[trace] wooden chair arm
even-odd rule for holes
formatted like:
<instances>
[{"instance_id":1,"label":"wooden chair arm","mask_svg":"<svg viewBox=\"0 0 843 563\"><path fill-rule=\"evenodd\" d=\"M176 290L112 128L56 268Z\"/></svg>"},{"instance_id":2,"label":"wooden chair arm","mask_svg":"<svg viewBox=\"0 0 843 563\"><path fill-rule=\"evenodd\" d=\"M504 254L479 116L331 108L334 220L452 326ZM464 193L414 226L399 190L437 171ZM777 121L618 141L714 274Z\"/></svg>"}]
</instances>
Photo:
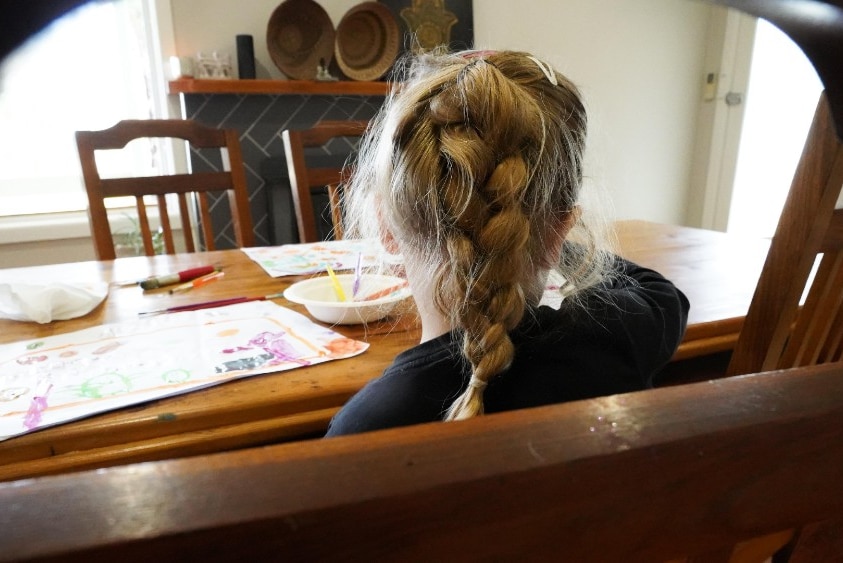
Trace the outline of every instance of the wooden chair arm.
<instances>
[{"instance_id":1,"label":"wooden chair arm","mask_svg":"<svg viewBox=\"0 0 843 563\"><path fill-rule=\"evenodd\" d=\"M588 560L659 561L705 552L726 552L742 540L830 517L843 511L843 364L831 364L621 395L483 417L459 423L437 423L347 437L310 441L203 457L135 465L0 485L0 561L12 561L61 556L82 560L102 558L133 562L158 557L211 560L263 560L281 555L288 560L490 560Z\"/></svg>"}]
</instances>

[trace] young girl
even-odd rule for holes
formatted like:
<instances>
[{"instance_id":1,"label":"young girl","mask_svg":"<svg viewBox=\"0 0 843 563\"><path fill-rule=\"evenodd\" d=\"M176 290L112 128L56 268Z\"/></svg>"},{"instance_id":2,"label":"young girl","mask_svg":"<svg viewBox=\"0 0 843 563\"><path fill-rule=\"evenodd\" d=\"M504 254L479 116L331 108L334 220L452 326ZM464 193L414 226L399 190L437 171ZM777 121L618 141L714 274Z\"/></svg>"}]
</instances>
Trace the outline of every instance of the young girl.
<instances>
[{"instance_id":1,"label":"young girl","mask_svg":"<svg viewBox=\"0 0 843 563\"><path fill-rule=\"evenodd\" d=\"M684 295L660 275L602 251L595 232L588 228L578 206L587 118L576 87L544 62L523 52L472 51L455 54L422 55L411 62L364 140L346 198L346 236L378 236L390 252L401 254L421 321L421 344L399 355L378 379L373 380L349 401L331 422L328 436L441 420L459 420L482 414L638 390L651 386L652 376L671 358L684 333L689 305ZM562 275L564 299L559 309L539 305L551 269Z\"/></svg>"}]
</instances>

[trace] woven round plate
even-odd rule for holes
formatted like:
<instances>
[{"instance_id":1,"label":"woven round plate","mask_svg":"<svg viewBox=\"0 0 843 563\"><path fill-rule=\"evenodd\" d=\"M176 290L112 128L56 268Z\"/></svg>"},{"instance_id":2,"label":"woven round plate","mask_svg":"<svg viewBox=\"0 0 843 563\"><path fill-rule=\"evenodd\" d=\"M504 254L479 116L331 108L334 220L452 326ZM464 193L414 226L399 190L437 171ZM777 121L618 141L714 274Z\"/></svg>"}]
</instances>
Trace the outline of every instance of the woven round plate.
<instances>
[{"instance_id":1,"label":"woven round plate","mask_svg":"<svg viewBox=\"0 0 843 563\"><path fill-rule=\"evenodd\" d=\"M369 81L382 77L390 68L398 55L400 47L400 28L389 8L377 2L364 2L351 8L342 18L336 29L335 55L338 66L347 77L354 80Z\"/></svg>"},{"instance_id":2,"label":"woven round plate","mask_svg":"<svg viewBox=\"0 0 843 563\"><path fill-rule=\"evenodd\" d=\"M335 31L331 20L326 11L313 0L284 0L271 14L267 28L267 47L273 62L289 79L314 80L320 63L327 68L333 58L335 37Z\"/></svg>"}]
</instances>

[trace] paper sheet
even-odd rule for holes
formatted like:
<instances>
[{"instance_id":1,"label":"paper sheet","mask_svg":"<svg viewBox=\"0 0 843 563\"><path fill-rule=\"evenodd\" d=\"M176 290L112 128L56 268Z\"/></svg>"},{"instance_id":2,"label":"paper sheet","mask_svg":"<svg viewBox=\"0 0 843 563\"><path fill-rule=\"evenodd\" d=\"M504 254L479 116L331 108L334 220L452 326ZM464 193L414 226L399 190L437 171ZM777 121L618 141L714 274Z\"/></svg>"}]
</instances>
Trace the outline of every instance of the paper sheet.
<instances>
[{"instance_id":1,"label":"paper sheet","mask_svg":"<svg viewBox=\"0 0 843 563\"><path fill-rule=\"evenodd\" d=\"M292 369L357 355L368 349L368 344L350 339L312 322L305 316L267 301L258 301L217 308L149 317L133 322L105 325L57 336L0 345L0 441L34 430L145 401L174 395L244 377Z\"/></svg>"},{"instance_id":2,"label":"paper sheet","mask_svg":"<svg viewBox=\"0 0 843 563\"><path fill-rule=\"evenodd\" d=\"M376 239L351 239L315 243L293 244L270 247L262 247L244 248L243 251L272 277L279 277L291 275L304 275L326 271L326 264L331 266L335 271L356 269L358 256L362 256L362 267L369 267L379 265L381 258L387 253Z\"/></svg>"}]
</instances>

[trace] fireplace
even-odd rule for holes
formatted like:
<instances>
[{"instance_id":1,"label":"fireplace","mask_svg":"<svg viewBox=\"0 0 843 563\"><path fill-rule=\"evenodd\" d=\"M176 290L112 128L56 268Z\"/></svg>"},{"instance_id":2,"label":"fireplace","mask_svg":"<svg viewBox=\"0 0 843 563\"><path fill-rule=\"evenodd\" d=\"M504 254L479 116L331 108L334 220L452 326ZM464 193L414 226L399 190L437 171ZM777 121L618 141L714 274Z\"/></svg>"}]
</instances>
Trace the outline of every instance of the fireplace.
<instances>
[{"instance_id":1,"label":"fireplace","mask_svg":"<svg viewBox=\"0 0 843 563\"><path fill-rule=\"evenodd\" d=\"M286 129L307 128L321 120L371 119L382 105L387 86L384 82L326 83L307 81L256 80L183 80L170 82L170 93L181 93L183 117L216 127L233 128L239 132L249 191L256 246L263 246L298 242L281 132ZM212 220L221 222L215 228L219 233L214 241L218 248L231 248L235 246L222 212L215 215L212 208ZM193 170L213 170L222 164L193 151L189 158ZM312 157L330 163L343 162L349 153L323 153ZM326 237L330 228L328 215L322 218L322 232ZM328 205L326 196L321 200L323 206Z\"/></svg>"}]
</instances>

